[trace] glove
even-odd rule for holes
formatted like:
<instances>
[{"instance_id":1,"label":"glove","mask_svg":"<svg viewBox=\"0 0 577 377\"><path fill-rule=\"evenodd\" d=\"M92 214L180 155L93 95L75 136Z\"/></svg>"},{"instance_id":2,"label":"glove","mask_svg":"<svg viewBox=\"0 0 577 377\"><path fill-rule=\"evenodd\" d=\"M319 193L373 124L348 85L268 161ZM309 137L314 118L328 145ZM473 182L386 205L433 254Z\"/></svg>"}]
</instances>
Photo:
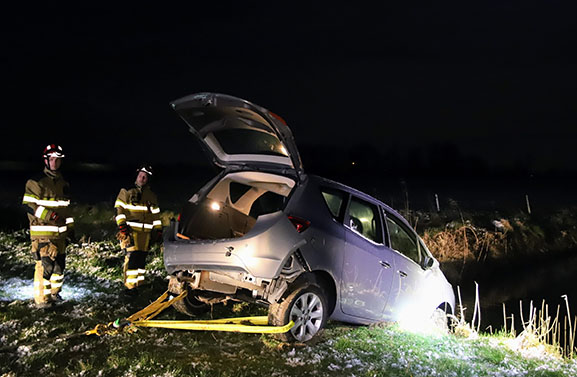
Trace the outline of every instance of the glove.
<instances>
[{"instance_id":1,"label":"glove","mask_svg":"<svg viewBox=\"0 0 577 377\"><path fill-rule=\"evenodd\" d=\"M128 236L130 233L130 229L126 223L121 223L118 227L120 232L125 235Z\"/></svg>"},{"instance_id":2,"label":"glove","mask_svg":"<svg viewBox=\"0 0 577 377\"><path fill-rule=\"evenodd\" d=\"M160 229L158 229L155 238L155 242L160 244L162 242L163 238L163 231Z\"/></svg>"},{"instance_id":3,"label":"glove","mask_svg":"<svg viewBox=\"0 0 577 377\"><path fill-rule=\"evenodd\" d=\"M77 241L75 234L75 233L74 229L68 229L67 234L67 238L70 243L76 243Z\"/></svg>"}]
</instances>

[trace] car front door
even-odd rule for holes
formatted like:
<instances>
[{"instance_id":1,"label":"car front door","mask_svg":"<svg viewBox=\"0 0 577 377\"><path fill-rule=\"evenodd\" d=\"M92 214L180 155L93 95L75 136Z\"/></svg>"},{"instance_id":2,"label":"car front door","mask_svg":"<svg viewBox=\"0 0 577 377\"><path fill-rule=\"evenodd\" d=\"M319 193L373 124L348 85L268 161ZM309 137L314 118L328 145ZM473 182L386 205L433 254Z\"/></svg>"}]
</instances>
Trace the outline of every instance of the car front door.
<instances>
[{"instance_id":1,"label":"car front door","mask_svg":"<svg viewBox=\"0 0 577 377\"><path fill-rule=\"evenodd\" d=\"M419 296L423 291L424 271L421 265L424 252L423 247L420 240L414 232L404 222L394 215L390 213L385 214L387 234L389 235L391 249L394 251L394 262L395 268L390 297L384 314L386 319L397 320L402 320L409 316L414 315L419 303Z\"/></svg>"},{"instance_id":2,"label":"car front door","mask_svg":"<svg viewBox=\"0 0 577 377\"><path fill-rule=\"evenodd\" d=\"M345 218L345 248L341 284L341 309L345 314L373 320L381 320L392 283L394 270L394 263L392 255L384 244L382 220L378 206L353 196L352 195Z\"/></svg>"}]
</instances>

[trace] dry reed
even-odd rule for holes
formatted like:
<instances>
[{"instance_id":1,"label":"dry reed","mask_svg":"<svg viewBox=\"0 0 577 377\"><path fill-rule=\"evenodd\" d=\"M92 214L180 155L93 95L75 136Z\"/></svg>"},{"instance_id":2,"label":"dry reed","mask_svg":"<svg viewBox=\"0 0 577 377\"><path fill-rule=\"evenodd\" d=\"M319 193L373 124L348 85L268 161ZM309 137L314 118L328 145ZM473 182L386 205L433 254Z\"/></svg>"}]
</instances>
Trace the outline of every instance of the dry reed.
<instances>
[{"instance_id":1,"label":"dry reed","mask_svg":"<svg viewBox=\"0 0 577 377\"><path fill-rule=\"evenodd\" d=\"M561 296L565 301L567 312L560 321L561 310L558 304L555 317L550 315L549 307L543 299L540 309L534 307L533 302L529 302L529 316L526 321L523 312L523 302L519 301L520 318L522 331L516 335L514 315L507 316L505 303L503 306L503 317L504 321L503 332L511 339L505 343L514 350L530 356L540 355L545 353L552 356L573 359L577 354L577 350L575 345L577 325L577 315L572 321L567 295ZM452 323L452 331L455 336L466 338L476 338L480 332L481 318L479 291L479 286L475 282L475 299L473 316L470 323L466 321L465 314L466 308L463 307L461 298L460 287L457 285L458 311L457 316L450 316Z\"/></svg>"}]
</instances>

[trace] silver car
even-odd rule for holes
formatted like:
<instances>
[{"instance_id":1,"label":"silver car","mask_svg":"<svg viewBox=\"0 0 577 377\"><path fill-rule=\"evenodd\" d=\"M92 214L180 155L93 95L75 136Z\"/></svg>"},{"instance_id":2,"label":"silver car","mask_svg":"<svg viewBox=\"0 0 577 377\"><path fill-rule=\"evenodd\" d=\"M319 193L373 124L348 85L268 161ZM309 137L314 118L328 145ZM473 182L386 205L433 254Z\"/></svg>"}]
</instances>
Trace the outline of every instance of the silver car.
<instances>
[{"instance_id":1,"label":"silver car","mask_svg":"<svg viewBox=\"0 0 577 377\"><path fill-rule=\"evenodd\" d=\"M188 296L176 306L183 313L194 315L206 309L208 305L232 299L258 303L268 306L270 325L283 325L293 319L295 326L280 338L289 341L307 341L317 335L329 318L356 324L367 324L383 321L397 321L403 323L421 323L436 313L453 313L455 302L453 290L440 269L437 261L404 218L391 208L375 198L337 182L304 173L300 157L290 130L282 118L264 108L232 96L210 93L199 93L176 100L170 104L189 127L191 133L198 137L215 164L224 169L189 199L178 221L173 221L164 239L164 264L170 276L169 289L176 294L188 289Z\"/></svg>"}]
</instances>

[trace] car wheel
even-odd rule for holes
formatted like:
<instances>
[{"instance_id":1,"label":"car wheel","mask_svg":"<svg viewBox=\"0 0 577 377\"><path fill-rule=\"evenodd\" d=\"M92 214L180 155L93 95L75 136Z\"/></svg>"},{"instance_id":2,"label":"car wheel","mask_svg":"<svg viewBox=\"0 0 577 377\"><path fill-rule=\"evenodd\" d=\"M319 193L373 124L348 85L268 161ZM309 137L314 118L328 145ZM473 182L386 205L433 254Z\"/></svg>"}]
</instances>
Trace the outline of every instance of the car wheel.
<instances>
[{"instance_id":1,"label":"car wheel","mask_svg":"<svg viewBox=\"0 0 577 377\"><path fill-rule=\"evenodd\" d=\"M288 332L281 334L277 334L277 338L284 341L295 342L307 342L317 335L323 329L327 319L327 312L328 308L325 294L320 286L309 284L299 287L294 290L280 303L271 304L269 308L269 325L280 326L286 325L291 319L295 324Z\"/></svg>"},{"instance_id":2,"label":"car wheel","mask_svg":"<svg viewBox=\"0 0 577 377\"><path fill-rule=\"evenodd\" d=\"M182 299L178 301L174 302L172 306L179 312L189 316L196 316L202 314L206 312L210 309L209 305L205 303L200 301L196 298L195 291L189 289L187 296Z\"/></svg>"}]
</instances>

